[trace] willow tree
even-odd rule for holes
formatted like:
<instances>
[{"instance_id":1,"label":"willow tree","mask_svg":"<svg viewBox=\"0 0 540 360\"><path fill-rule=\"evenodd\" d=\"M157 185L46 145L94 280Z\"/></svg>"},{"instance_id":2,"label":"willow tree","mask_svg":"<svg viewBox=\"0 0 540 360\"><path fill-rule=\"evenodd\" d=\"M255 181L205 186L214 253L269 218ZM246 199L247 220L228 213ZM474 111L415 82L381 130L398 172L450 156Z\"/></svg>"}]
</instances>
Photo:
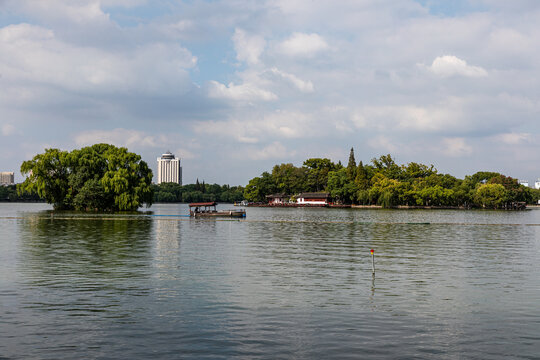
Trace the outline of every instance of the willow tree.
<instances>
[{"instance_id":1,"label":"willow tree","mask_svg":"<svg viewBox=\"0 0 540 360\"><path fill-rule=\"evenodd\" d=\"M93 210L108 210L112 211L135 210L143 204L150 206L153 198L153 191L151 187L152 172L138 154L128 152L127 148L120 148L107 144L96 144L91 146L69 152L53 149L46 149L45 153L36 155L32 160L25 161L21 166L21 172L28 177L17 189L20 194L25 192L37 194L58 209Z\"/></svg>"}]
</instances>

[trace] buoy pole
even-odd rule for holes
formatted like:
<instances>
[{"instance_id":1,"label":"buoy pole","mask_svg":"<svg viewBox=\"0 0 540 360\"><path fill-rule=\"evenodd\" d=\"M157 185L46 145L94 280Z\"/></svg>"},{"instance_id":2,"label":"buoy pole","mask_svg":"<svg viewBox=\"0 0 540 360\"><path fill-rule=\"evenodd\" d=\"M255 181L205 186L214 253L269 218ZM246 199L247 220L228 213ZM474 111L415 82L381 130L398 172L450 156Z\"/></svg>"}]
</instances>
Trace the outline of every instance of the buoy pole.
<instances>
[{"instance_id":1,"label":"buoy pole","mask_svg":"<svg viewBox=\"0 0 540 360\"><path fill-rule=\"evenodd\" d=\"M375 272L374 257L374 249L371 249L372 265L372 273L374 276Z\"/></svg>"}]
</instances>

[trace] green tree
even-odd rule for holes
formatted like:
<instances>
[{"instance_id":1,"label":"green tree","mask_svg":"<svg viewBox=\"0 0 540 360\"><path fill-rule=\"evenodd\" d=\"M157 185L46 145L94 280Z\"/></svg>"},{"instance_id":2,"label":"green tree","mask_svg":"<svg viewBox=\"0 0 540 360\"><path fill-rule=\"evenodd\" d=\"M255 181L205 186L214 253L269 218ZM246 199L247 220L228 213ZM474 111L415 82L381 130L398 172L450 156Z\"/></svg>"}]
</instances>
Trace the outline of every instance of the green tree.
<instances>
[{"instance_id":1,"label":"green tree","mask_svg":"<svg viewBox=\"0 0 540 360\"><path fill-rule=\"evenodd\" d=\"M246 200L253 202L266 202L266 196L276 192L276 187L274 183L272 175L267 172L263 172L260 177L256 177L250 180L248 184L244 190L244 196Z\"/></svg>"},{"instance_id":2,"label":"green tree","mask_svg":"<svg viewBox=\"0 0 540 360\"><path fill-rule=\"evenodd\" d=\"M301 168L295 167L292 163L285 164L275 165L272 171L272 177L278 192L290 195L298 193L304 191L307 175L307 169L303 167Z\"/></svg>"},{"instance_id":3,"label":"green tree","mask_svg":"<svg viewBox=\"0 0 540 360\"><path fill-rule=\"evenodd\" d=\"M508 193L504 186L500 184L482 184L477 187L475 192L474 199L477 205L484 207L491 208L499 208L507 201Z\"/></svg>"},{"instance_id":4,"label":"green tree","mask_svg":"<svg viewBox=\"0 0 540 360\"><path fill-rule=\"evenodd\" d=\"M144 203L148 206L152 205L153 195L151 184L152 172L139 155L129 152L124 148L118 148L112 145L104 144L96 144L70 153L56 149L46 149L44 154L38 154L31 160L23 162L20 172L27 176L24 182L17 187L18 194L35 193L53 205L55 209L100 210L135 210Z\"/></svg>"},{"instance_id":5,"label":"green tree","mask_svg":"<svg viewBox=\"0 0 540 360\"><path fill-rule=\"evenodd\" d=\"M349 176L346 167L338 170L330 172L328 178L328 183L327 190L333 198L340 202L347 204L349 204L356 200L357 194L358 189L353 182L349 180Z\"/></svg>"},{"instance_id":6,"label":"green tree","mask_svg":"<svg viewBox=\"0 0 540 360\"><path fill-rule=\"evenodd\" d=\"M369 182L368 173L366 169L363 165L362 161L360 161L356 170L356 176L354 181L357 187L361 190L367 190L369 187Z\"/></svg>"},{"instance_id":7,"label":"green tree","mask_svg":"<svg viewBox=\"0 0 540 360\"><path fill-rule=\"evenodd\" d=\"M58 149L46 149L44 153L36 155L32 160L24 161L21 166L20 172L24 175L28 175L25 181L17 187L19 196L25 192L36 194L51 204L57 209L70 208L71 205L67 199L69 191L68 177L70 172L69 161L69 153Z\"/></svg>"},{"instance_id":8,"label":"green tree","mask_svg":"<svg viewBox=\"0 0 540 360\"><path fill-rule=\"evenodd\" d=\"M381 173L388 178L393 179L400 179L402 170L395 162L391 155L387 154L388 155L383 155L378 158L373 158L372 163L376 170L376 171Z\"/></svg>"},{"instance_id":9,"label":"green tree","mask_svg":"<svg viewBox=\"0 0 540 360\"><path fill-rule=\"evenodd\" d=\"M357 166L354 154L354 150L352 146L351 148L348 161L347 170L347 174L349 181L353 182L355 180L356 176L356 170Z\"/></svg>"},{"instance_id":10,"label":"green tree","mask_svg":"<svg viewBox=\"0 0 540 360\"><path fill-rule=\"evenodd\" d=\"M306 183L305 183L307 191L318 192L326 188L328 181L328 176L329 172L335 170L336 166L330 159L324 158L312 158L305 160L303 164L307 169Z\"/></svg>"}]
</instances>

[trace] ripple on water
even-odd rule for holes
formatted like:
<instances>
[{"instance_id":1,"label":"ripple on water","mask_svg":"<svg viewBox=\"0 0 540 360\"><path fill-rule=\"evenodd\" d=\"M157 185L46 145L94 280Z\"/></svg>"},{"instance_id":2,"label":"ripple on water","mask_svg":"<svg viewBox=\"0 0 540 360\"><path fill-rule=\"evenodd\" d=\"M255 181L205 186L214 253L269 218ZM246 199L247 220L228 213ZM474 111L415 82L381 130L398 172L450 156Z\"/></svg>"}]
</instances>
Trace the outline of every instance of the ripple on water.
<instances>
[{"instance_id":1,"label":"ripple on water","mask_svg":"<svg viewBox=\"0 0 540 360\"><path fill-rule=\"evenodd\" d=\"M0 220L0 268L2 272L0 300L0 353L9 358L63 359L78 358L232 358L494 358L538 356L540 313L537 304L540 299L540 233L536 224L540 224L540 212L444 211L393 211L305 209L248 209L247 221L203 221L181 218L119 217L43 219L41 213L21 207L18 220ZM185 205L156 206L156 214L186 213ZM376 277L371 275L370 249L375 248ZM10 213L0 206L0 214Z\"/></svg>"}]
</instances>

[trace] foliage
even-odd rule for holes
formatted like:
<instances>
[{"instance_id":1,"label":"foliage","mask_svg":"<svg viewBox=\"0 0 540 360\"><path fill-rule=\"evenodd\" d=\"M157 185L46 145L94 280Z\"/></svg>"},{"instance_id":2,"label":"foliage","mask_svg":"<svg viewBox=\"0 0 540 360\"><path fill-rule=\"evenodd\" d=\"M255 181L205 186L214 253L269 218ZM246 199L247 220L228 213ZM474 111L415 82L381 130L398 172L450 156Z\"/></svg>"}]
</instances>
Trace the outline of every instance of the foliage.
<instances>
[{"instance_id":1,"label":"foliage","mask_svg":"<svg viewBox=\"0 0 540 360\"><path fill-rule=\"evenodd\" d=\"M176 183L162 183L158 185L152 185L154 192L154 202L164 203L191 202L214 201L232 203L243 199L244 188L239 186L235 186L212 184L205 184L204 181L201 183L197 181L195 184L188 184L183 186Z\"/></svg>"},{"instance_id":2,"label":"foliage","mask_svg":"<svg viewBox=\"0 0 540 360\"><path fill-rule=\"evenodd\" d=\"M500 184L491 184L482 184L478 186L475 192L474 198L476 203L483 207L494 208L500 208L507 198L508 193L504 186Z\"/></svg>"},{"instance_id":3,"label":"foliage","mask_svg":"<svg viewBox=\"0 0 540 360\"><path fill-rule=\"evenodd\" d=\"M427 165L413 162L399 166L389 153L371 160L371 164L355 163L354 149L351 148L347 167L343 167L340 161L336 164L326 158L313 158L305 160L302 167L296 167L292 164L283 164L274 166L272 173L266 172L250 181L244 192L244 196L248 201L265 202L265 195L280 192L293 197L299 193L325 191L329 193L335 202L345 203L378 204L384 207L390 207L400 205L419 206L508 208L514 202L534 203L540 199L540 191L524 187L515 179L493 172L480 171L461 180L449 174L439 174L433 165ZM483 185L501 185L495 187Z\"/></svg>"},{"instance_id":4,"label":"foliage","mask_svg":"<svg viewBox=\"0 0 540 360\"><path fill-rule=\"evenodd\" d=\"M0 201L23 202L33 202L44 201L36 194L30 194L26 192L18 195L16 185L7 185L5 186L0 186Z\"/></svg>"},{"instance_id":5,"label":"foliage","mask_svg":"<svg viewBox=\"0 0 540 360\"><path fill-rule=\"evenodd\" d=\"M46 149L44 153L36 155L32 160L25 161L21 166L21 173L28 175L24 182L18 185L17 190L19 194L28 193L36 194L53 205L55 209L96 210L135 210L144 203L149 207L152 203L153 195L151 186L152 172L139 155L130 152L125 148L118 148L112 145L104 144L96 144L91 146L69 152L53 149Z\"/></svg>"},{"instance_id":6,"label":"foliage","mask_svg":"<svg viewBox=\"0 0 540 360\"><path fill-rule=\"evenodd\" d=\"M329 172L337 169L336 165L329 159L325 158L311 158L306 160L303 164L307 169L307 176L305 180L306 188L308 192L318 192L325 189L327 185Z\"/></svg>"},{"instance_id":7,"label":"foliage","mask_svg":"<svg viewBox=\"0 0 540 360\"><path fill-rule=\"evenodd\" d=\"M358 190L354 183L350 181L348 168L343 168L336 171L332 171L329 173L327 190L331 196L341 203L351 203L356 196L357 190Z\"/></svg>"}]
</instances>

